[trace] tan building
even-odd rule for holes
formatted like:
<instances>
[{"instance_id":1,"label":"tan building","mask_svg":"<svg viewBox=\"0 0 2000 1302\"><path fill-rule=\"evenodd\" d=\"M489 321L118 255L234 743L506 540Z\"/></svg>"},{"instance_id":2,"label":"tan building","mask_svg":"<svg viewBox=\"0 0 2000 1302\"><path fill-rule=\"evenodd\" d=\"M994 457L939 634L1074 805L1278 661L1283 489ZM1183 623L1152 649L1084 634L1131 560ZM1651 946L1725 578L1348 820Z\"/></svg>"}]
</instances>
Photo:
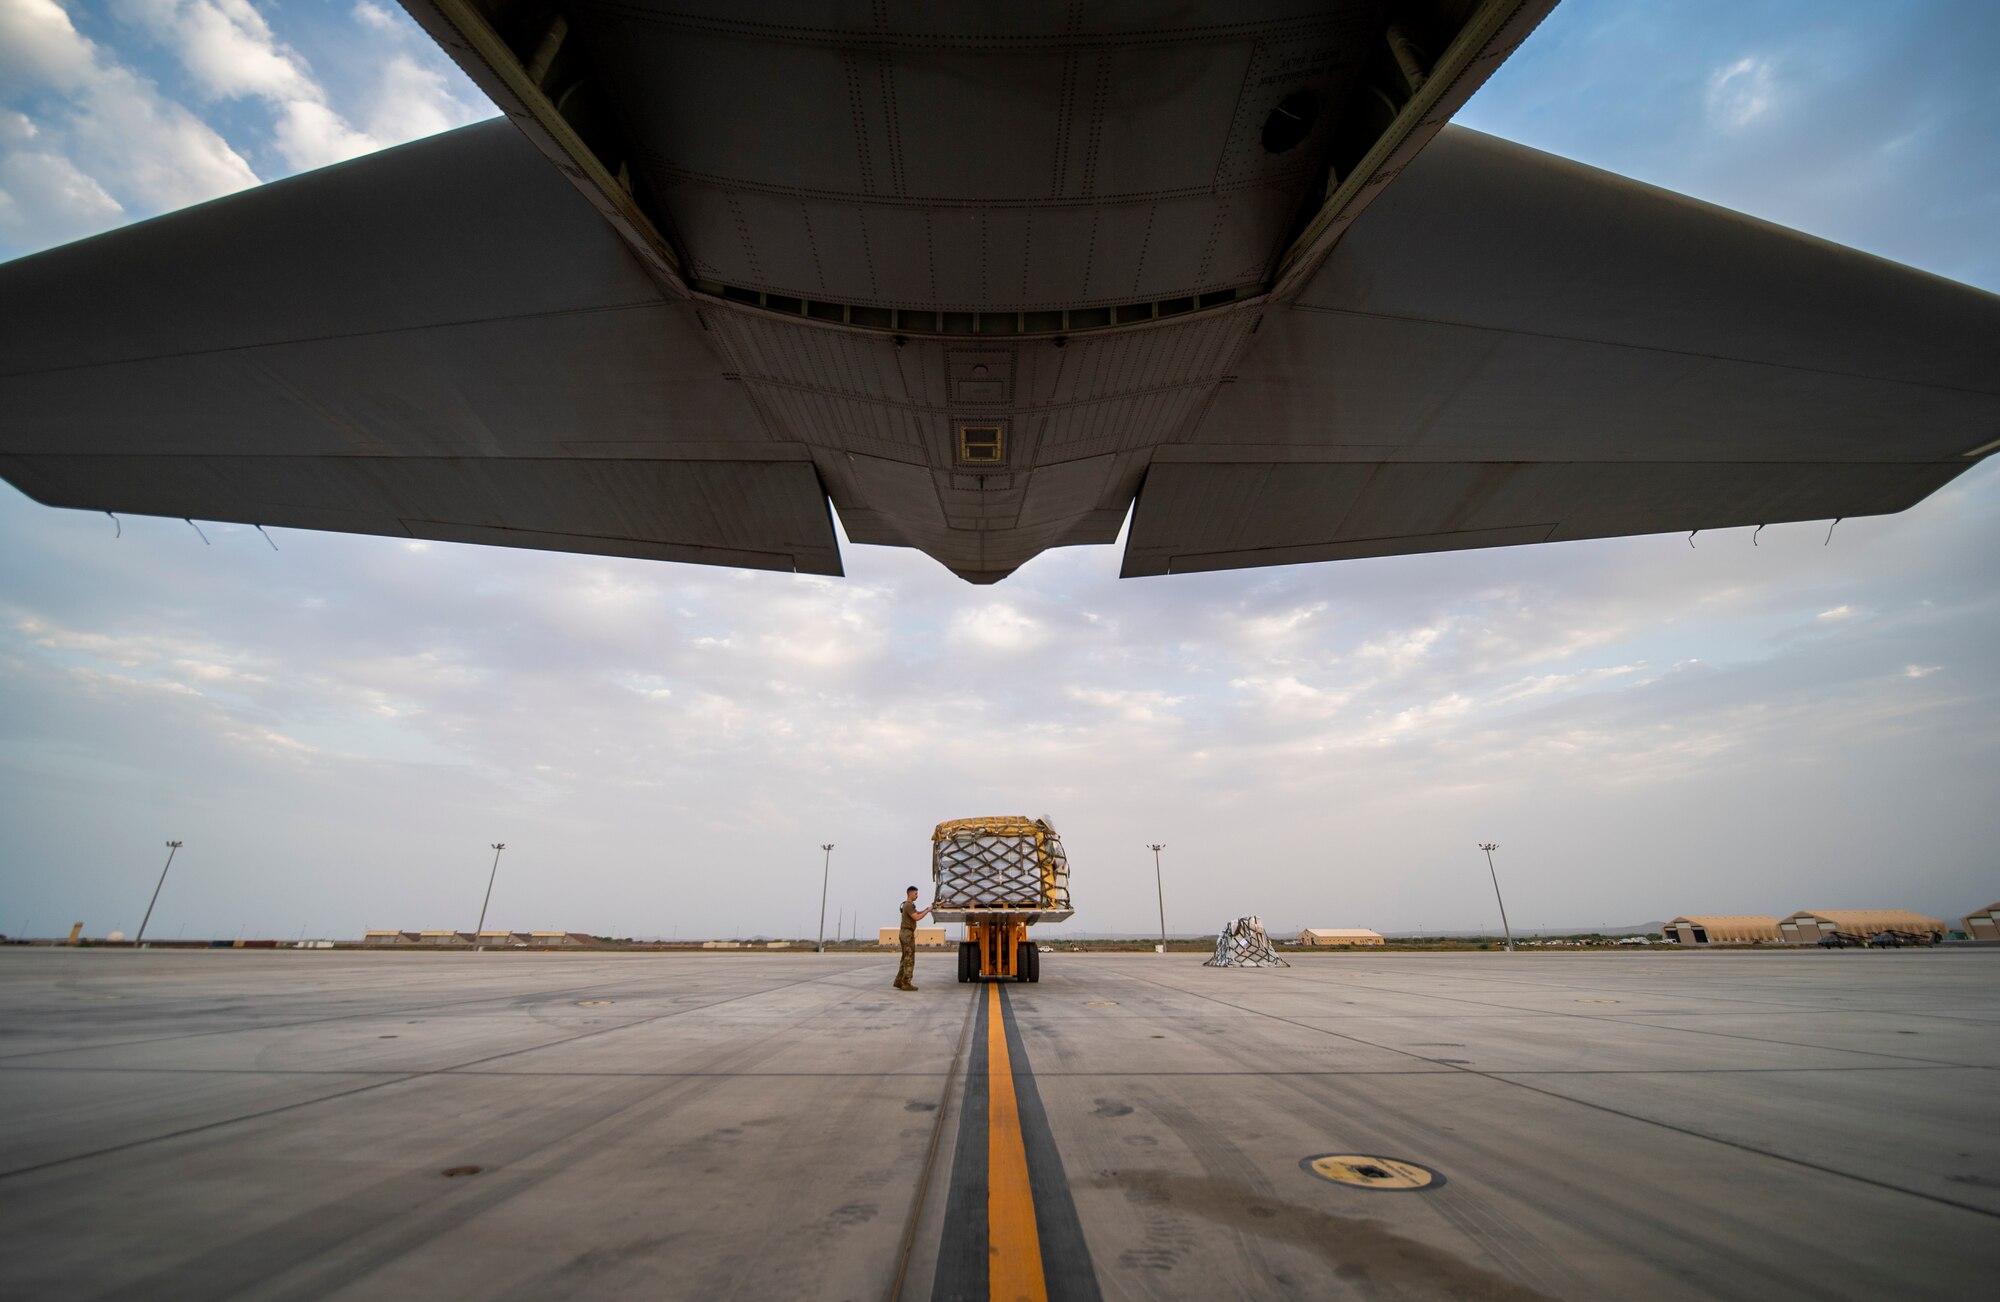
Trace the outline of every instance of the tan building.
<instances>
[{"instance_id":1,"label":"tan building","mask_svg":"<svg viewBox=\"0 0 2000 1302\"><path fill-rule=\"evenodd\" d=\"M915 942L918 947L943 947L947 942L946 927L926 927L920 926L915 929ZM899 928L880 928L878 935L879 946L894 947L899 944Z\"/></svg>"},{"instance_id":2,"label":"tan building","mask_svg":"<svg viewBox=\"0 0 2000 1302\"><path fill-rule=\"evenodd\" d=\"M2000 903L1996 903L1966 915L1963 919L1965 935L1972 940L1993 942L2000 941Z\"/></svg>"},{"instance_id":3,"label":"tan building","mask_svg":"<svg viewBox=\"0 0 2000 1302\"><path fill-rule=\"evenodd\" d=\"M530 945L537 948L550 947L583 946L596 944L596 938L587 933L581 933L565 931L535 931L528 933L516 933Z\"/></svg>"},{"instance_id":4,"label":"tan building","mask_svg":"<svg viewBox=\"0 0 2000 1302\"><path fill-rule=\"evenodd\" d=\"M1663 935L1666 940L1685 945L1775 943L1780 940L1780 920L1770 915L1682 915L1663 925Z\"/></svg>"},{"instance_id":5,"label":"tan building","mask_svg":"<svg viewBox=\"0 0 2000 1302\"><path fill-rule=\"evenodd\" d=\"M1382 935L1374 930L1359 928L1307 928L1299 934L1296 943L1303 946L1336 946L1381 945L1385 943Z\"/></svg>"},{"instance_id":6,"label":"tan building","mask_svg":"<svg viewBox=\"0 0 2000 1302\"><path fill-rule=\"evenodd\" d=\"M1895 933L1904 938L1928 938L1943 931L1945 926L1939 919L1901 909L1872 909L1868 910L1801 910L1779 921L1779 939L1786 944L1816 944L1824 937L1838 935L1851 940L1865 940L1883 931Z\"/></svg>"},{"instance_id":7,"label":"tan building","mask_svg":"<svg viewBox=\"0 0 2000 1302\"><path fill-rule=\"evenodd\" d=\"M580 946L596 944L595 938L586 933L562 931L543 931L527 932L500 930L481 931L475 935L472 931L369 929L364 933L363 944L368 947L424 945L432 946L464 944L476 944L491 948Z\"/></svg>"}]
</instances>

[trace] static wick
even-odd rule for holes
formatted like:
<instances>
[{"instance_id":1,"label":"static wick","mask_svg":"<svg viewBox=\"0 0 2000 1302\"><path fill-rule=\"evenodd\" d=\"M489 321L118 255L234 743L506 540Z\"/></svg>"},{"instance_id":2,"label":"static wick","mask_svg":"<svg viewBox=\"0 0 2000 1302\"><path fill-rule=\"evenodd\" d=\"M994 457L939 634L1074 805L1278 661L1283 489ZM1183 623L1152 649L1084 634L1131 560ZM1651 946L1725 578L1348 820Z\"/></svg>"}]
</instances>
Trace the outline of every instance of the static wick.
<instances>
[{"instance_id":1,"label":"static wick","mask_svg":"<svg viewBox=\"0 0 2000 1302\"><path fill-rule=\"evenodd\" d=\"M1753 547L1758 546L1758 536L1766 525L1760 524L1753 533Z\"/></svg>"},{"instance_id":2,"label":"static wick","mask_svg":"<svg viewBox=\"0 0 2000 1302\"><path fill-rule=\"evenodd\" d=\"M1826 538L1823 542L1823 547L1829 545L1834 529L1845 517L1836 517L1830 526Z\"/></svg>"},{"instance_id":3,"label":"static wick","mask_svg":"<svg viewBox=\"0 0 2000 1302\"><path fill-rule=\"evenodd\" d=\"M184 522L189 523L191 527L203 541L205 545L212 545L205 535L200 529L190 518L184 517Z\"/></svg>"},{"instance_id":4,"label":"static wick","mask_svg":"<svg viewBox=\"0 0 2000 1302\"><path fill-rule=\"evenodd\" d=\"M112 519L116 528L115 539L122 539L122 523L114 513L106 510L105 514Z\"/></svg>"},{"instance_id":5,"label":"static wick","mask_svg":"<svg viewBox=\"0 0 2000 1302\"><path fill-rule=\"evenodd\" d=\"M1688 539L1689 544L1691 549L1695 549L1694 538L1699 531L1698 529L1690 532Z\"/></svg>"},{"instance_id":6,"label":"static wick","mask_svg":"<svg viewBox=\"0 0 2000 1302\"><path fill-rule=\"evenodd\" d=\"M274 542L270 537L261 524L252 525L266 540L270 544L273 551L275 552L279 550Z\"/></svg>"}]
</instances>

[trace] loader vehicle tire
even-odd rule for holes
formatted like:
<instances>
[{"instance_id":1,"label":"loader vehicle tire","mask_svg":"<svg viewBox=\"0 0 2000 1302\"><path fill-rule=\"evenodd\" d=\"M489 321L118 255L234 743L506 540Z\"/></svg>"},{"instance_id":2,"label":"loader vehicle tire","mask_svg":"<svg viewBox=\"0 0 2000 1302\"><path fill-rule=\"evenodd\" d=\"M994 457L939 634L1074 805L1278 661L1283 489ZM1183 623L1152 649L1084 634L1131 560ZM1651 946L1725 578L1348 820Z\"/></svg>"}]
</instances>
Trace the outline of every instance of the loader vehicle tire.
<instances>
[{"instance_id":1,"label":"loader vehicle tire","mask_svg":"<svg viewBox=\"0 0 2000 1302\"><path fill-rule=\"evenodd\" d=\"M976 948L971 942L961 942L958 948L958 982L967 983L972 980L976 961Z\"/></svg>"},{"instance_id":2,"label":"loader vehicle tire","mask_svg":"<svg viewBox=\"0 0 2000 1302\"><path fill-rule=\"evenodd\" d=\"M1032 942L1018 942L1015 965L1015 981L1020 982L1032 981L1031 965L1036 954L1036 948Z\"/></svg>"}]
</instances>

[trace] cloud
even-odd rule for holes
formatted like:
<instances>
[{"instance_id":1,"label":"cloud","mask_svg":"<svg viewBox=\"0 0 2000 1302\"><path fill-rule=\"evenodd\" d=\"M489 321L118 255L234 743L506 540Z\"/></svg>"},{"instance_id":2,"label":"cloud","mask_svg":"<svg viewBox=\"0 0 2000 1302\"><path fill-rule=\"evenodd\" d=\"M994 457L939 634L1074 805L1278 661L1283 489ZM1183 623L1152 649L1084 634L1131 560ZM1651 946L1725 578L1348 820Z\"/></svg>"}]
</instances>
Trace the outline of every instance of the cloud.
<instances>
[{"instance_id":1,"label":"cloud","mask_svg":"<svg viewBox=\"0 0 2000 1302\"><path fill-rule=\"evenodd\" d=\"M1354 697L1354 691L1318 687L1307 684L1294 675L1255 675L1231 679L1230 686L1261 705L1274 717L1292 720L1322 720L1338 714Z\"/></svg>"},{"instance_id":2,"label":"cloud","mask_svg":"<svg viewBox=\"0 0 2000 1302\"><path fill-rule=\"evenodd\" d=\"M259 183L254 158L275 176L314 168L465 124L486 111L482 99L406 16L366 3L353 12L360 48L328 47L334 68L347 75L332 85L272 25L273 15L308 24L313 16L260 9L247 0L116 0L100 42L84 36L57 0L0 0L0 257L66 242L133 219L211 199ZM214 113L223 104L251 106L256 112ZM202 115L229 123L230 138Z\"/></svg>"},{"instance_id":3,"label":"cloud","mask_svg":"<svg viewBox=\"0 0 2000 1302\"><path fill-rule=\"evenodd\" d=\"M380 149L379 139L350 125L330 106L326 91L312 75L304 59L276 37L261 13L245 0L119 0L118 12L144 29L175 55L200 93L210 100L253 98L267 104L273 115L273 136L281 156L292 169L311 169Z\"/></svg>"},{"instance_id":4,"label":"cloud","mask_svg":"<svg viewBox=\"0 0 2000 1302\"><path fill-rule=\"evenodd\" d=\"M218 902L185 896L185 908L358 910L351 927L446 916L458 842L518 841L525 854L510 919L639 933L789 931L782 883L801 848L837 841L834 907L862 906L911 875L930 825L945 817L1009 811L1054 815L1069 842L1090 930L1135 930L1145 839L1170 841L1182 865L1173 929L1252 909L1297 922L1322 910L1323 864L1341 865L1339 911L1370 926L1452 921L1451 855L1483 836L1534 850L1534 876L1563 900L1548 921L1625 922L1684 910L1689 895L1782 911L1840 872L1863 881L1880 832L1919 838L1947 876L1979 820L1954 809L2000 716L2000 694L1979 680L1911 693L1902 668L1950 664L2000 634L2000 606L1976 561L2000 543L2000 478L1884 520L1854 520L1828 549L1815 528L1724 535L1697 553L1664 538L1277 570L1164 584L1120 584L1113 552L1066 551L1024 569L1004 595L959 584L913 553L857 547L845 582L459 546L297 532L273 554L250 529L217 525L205 549L180 522L128 518L123 540L97 519L0 500L0 545L21 559L0 591L0 817L23 829L20 863L114 860L115 845L169 821L203 843ZM1839 604L1871 612L1837 639L1787 636ZM368 864L323 896L302 892L322 860ZM289 845L298 872L269 875L255 845ZM1772 818L1813 827L1798 843L1762 844ZM1244 629L1291 630L1280 663ZM242 853L217 848L237 828L258 829ZM1608 642L1571 634L1600 625L1625 630Z\"/></svg>"},{"instance_id":5,"label":"cloud","mask_svg":"<svg viewBox=\"0 0 2000 1302\"><path fill-rule=\"evenodd\" d=\"M456 74L449 76L444 68L424 63L407 53L396 53L383 61L375 84L367 98L369 106L364 119L368 135L383 146L426 137L468 123L481 114L454 91L452 82Z\"/></svg>"},{"instance_id":6,"label":"cloud","mask_svg":"<svg viewBox=\"0 0 2000 1302\"><path fill-rule=\"evenodd\" d=\"M948 636L953 643L989 652L1021 652L1041 645L1049 634L1042 621L1007 602L991 602L959 610L953 617Z\"/></svg>"},{"instance_id":7,"label":"cloud","mask_svg":"<svg viewBox=\"0 0 2000 1302\"><path fill-rule=\"evenodd\" d=\"M1290 608L1243 615L1238 622L1238 631L1245 644L1257 648L1274 659L1280 659L1321 628L1328 608L1328 602L1318 601Z\"/></svg>"},{"instance_id":8,"label":"cloud","mask_svg":"<svg viewBox=\"0 0 2000 1302\"><path fill-rule=\"evenodd\" d=\"M262 15L245 0L118 0L117 11L173 50L205 95L212 99L256 95L279 101L301 99L323 100L323 93L302 65L302 59L276 39Z\"/></svg>"},{"instance_id":9,"label":"cloud","mask_svg":"<svg viewBox=\"0 0 2000 1302\"><path fill-rule=\"evenodd\" d=\"M1071 700L1107 711L1128 723L1146 724L1173 721L1175 708L1186 699L1157 690L1136 690L1101 687L1069 687L1066 694Z\"/></svg>"},{"instance_id":10,"label":"cloud","mask_svg":"<svg viewBox=\"0 0 2000 1302\"><path fill-rule=\"evenodd\" d=\"M0 0L0 80L13 104L9 127L0 134L0 161L19 239L58 240L101 228L117 215L109 205L149 212L181 207L254 185L258 179L246 161L219 134L186 109L162 96L157 87L78 32L66 12L52 0ZM31 115L18 106L26 98L52 103L46 111Z\"/></svg>"},{"instance_id":11,"label":"cloud","mask_svg":"<svg viewBox=\"0 0 2000 1302\"><path fill-rule=\"evenodd\" d=\"M35 145L41 133L24 114L0 110L0 244L35 247L106 229L118 223L124 214L123 206L68 158Z\"/></svg>"},{"instance_id":12,"label":"cloud","mask_svg":"<svg viewBox=\"0 0 2000 1302\"><path fill-rule=\"evenodd\" d=\"M1427 657L1446 631L1446 625L1441 624L1396 632L1388 637L1366 642L1354 652L1361 660L1378 662L1388 674L1395 675L1405 673Z\"/></svg>"},{"instance_id":13,"label":"cloud","mask_svg":"<svg viewBox=\"0 0 2000 1302\"><path fill-rule=\"evenodd\" d=\"M0 488L0 822L9 827L8 904L38 916L134 925L151 880L125 871L165 836L188 837L189 867L155 925L347 934L365 925L461 925L498 839L511 846L491 922L650 934L812 933L822 842L836 842L829 909L876 910L922 872L929 827L945 817L1008 811L1054 815L1071 848L1081 928L1136 931L1154 923L1152 841L1165 841L1168 926L1187 931L1248 911L1281 925L1489 926L1477 839L1506 845L1509 900L1538 922L1632 922L1687 911L1777 912L1825 899L1880 899L1882 864L1897 863L1899 902L1943 913L1986 898L2000 686L1957 667L1991 663L2000 610L1986 561L2000 545L2000 470L1984 465L1905 515L1825 523L1667 538L1642 538L1119 582L1111 548L1048 552L996 589L965 586L912 552L854 546L847 581L301 532L271 550L251 529L214 525L207 549L179 522L49 511ZM1494 127L1545 147L1576 131L1598 161L1780 219L1784 203L1902 249L1982 248L1993 191L1982 60L1921 30L1871 39L1858 9L1829 19L1821 58L1787 35L1632 7L1564 4L1499 75L1533 111ZM151 88L155 120L171 121L177 93L261 166L287 103L323 106L321 147L430 128L476 100L402 15L383 5L255 10L212 3L187 57L100 23L91 46L52 4L0 0L0 22L40 15L35 92L0 120L0 151L68 163L7 191L17 210L108 221L155 211L69 129L97 84ZM1706 112L1711 76L1753 49L1784 77L1746 129ZM5 86L23 85L20 40L0 40ZM172 3L151 11L186 24L196 8Z\"/></svg>"},{"instance_id":14,"label":"cloud","mask_svg":"<svg viewBox=\"0 0 2000 1302\"><path fill-rule=\"evenodd\" d=\"M1991 148L1992 124L2000 110L2000 82L1990 75L2000 24L2000 7L1980 0L1934 0L1902 5L1746 5L1737 0L1679 0L1668 6L1565 0L1477 94L1457 122L1987 289L2000 289L2000 246L1986 234L2000 224L2000 152Z\"/></svg>"},{"instance_id":15,"label":"cloud","mask_svg":"<svg viewBox=\"0 0 2000 1302\"><path fill-rule=\"evenodd\" d=\"M1727 129L1741 129L1766 113L1775 101L1776 91L1770 62L1753 57L1744 57L1716 70L1710 77L1707 104L1711 118Z\"/></svg>"}]
</instances>

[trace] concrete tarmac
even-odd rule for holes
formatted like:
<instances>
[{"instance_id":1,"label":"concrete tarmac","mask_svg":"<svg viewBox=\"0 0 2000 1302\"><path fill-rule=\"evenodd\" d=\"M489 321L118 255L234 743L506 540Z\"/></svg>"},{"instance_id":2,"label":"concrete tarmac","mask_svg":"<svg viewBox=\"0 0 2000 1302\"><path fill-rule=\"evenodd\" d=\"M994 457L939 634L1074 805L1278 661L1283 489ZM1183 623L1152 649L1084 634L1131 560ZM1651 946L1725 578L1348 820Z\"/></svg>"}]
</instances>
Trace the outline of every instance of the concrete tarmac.
<instances>
[{"instance_id":1,"label":"concrete tarmac","mask_svg":"<svg viewBox=\"0 0 2000 1302\"><path fill-rule=\"evenodd\" d=\"M1358 1298L1961 1298L1991 1295L2000 1249L2000 950L1767 954L1305 955L1284 971L1209 971L1193 956L1045 954L1039 985L960 986L948 955L920 956L916 995L889 990L894 956L91 951L0 949L0 1296L96 1298ZM1345 1184L1308 1169L1320 1155L1347 1155ZM1396 1174L1429 1170L1429 1187L1392 1190Z\"/></svg>"}]
</instances>

